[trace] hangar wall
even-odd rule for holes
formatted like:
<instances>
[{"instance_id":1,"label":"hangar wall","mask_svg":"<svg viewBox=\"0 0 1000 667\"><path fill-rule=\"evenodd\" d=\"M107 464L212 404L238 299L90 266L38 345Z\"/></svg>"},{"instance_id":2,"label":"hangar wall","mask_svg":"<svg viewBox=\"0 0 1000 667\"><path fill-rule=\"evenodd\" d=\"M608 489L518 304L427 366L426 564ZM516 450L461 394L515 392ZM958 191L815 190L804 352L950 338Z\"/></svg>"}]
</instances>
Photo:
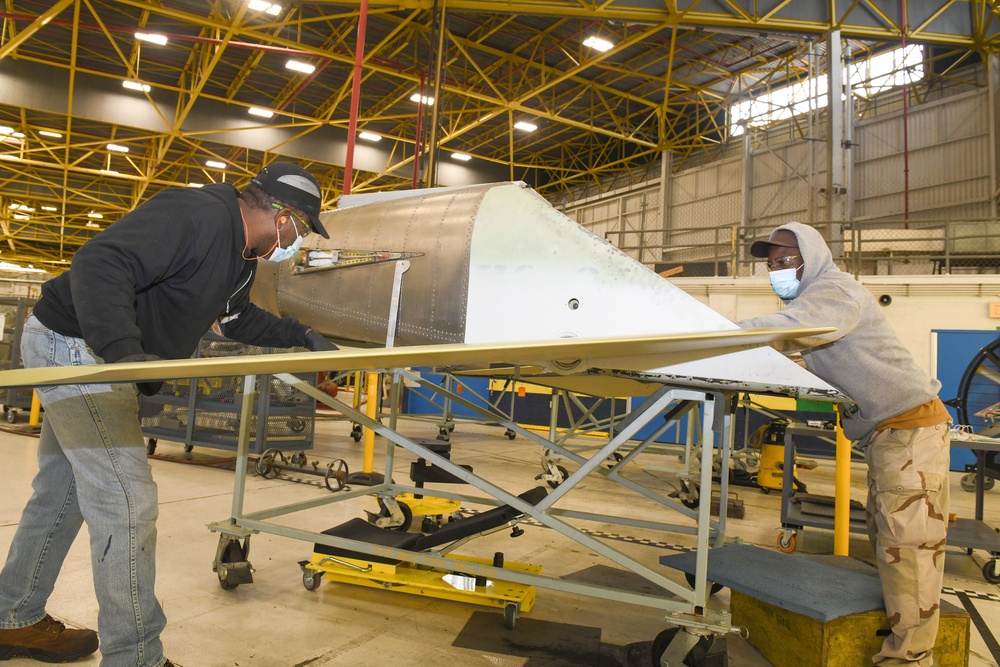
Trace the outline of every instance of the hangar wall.
<instances>
[{"instance_id":1,"label":"hangar wall","mask_svg":"<svg viewBox=\"0 0 1000 667\"><path fill-rule=\"evenodd\" d=\"M759 271L745 254L746 240L763 234L784 221L797 220L821 226L831 223L827 210L826 112L820 110L738 137L721 146L717 154L688 157L679 169L671 168L677 157L666 154L659 178L561 205L566 214L652 268L685 265L685 275L753 275ZM932 87L918 95L911 91L910 104L905 113L899 89L855 102L849 135L847 191L849 220L858 228L927 228L947 222L954 233L986 237L982 221L997 221L997 140L994 115L996 86L988 81L986 67L977 66L961 85ZM871 273L929 273L936 267L926 262L871 268Z\"/></svg>"}]
</instances>

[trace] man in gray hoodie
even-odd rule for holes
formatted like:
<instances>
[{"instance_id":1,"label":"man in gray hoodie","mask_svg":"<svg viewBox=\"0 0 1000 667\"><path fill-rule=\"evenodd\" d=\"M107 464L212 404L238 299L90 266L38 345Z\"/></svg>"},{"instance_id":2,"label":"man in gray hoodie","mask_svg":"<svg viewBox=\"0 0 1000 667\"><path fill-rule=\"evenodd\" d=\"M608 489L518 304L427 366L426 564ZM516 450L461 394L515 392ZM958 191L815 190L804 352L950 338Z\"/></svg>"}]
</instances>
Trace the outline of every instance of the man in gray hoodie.
<instances>
[{"instance_id":1,"label":"man in gray hoodie","mask_svg":"<svg viewBox=\"0 0 1000 667\"><path fill-rule=\"evenodd\" d=\"M873 295L855 279L835 266L831 253L819 231L793 221L774 230L768 239L752 243L751 255L766 259L772 287L786 305L780 312L738 322L743 327L828 326L837 330L815 338L793 341L791 349L799 349L808 369L852 398L856 405L840 405L841 420L846 436L865 446L868 476L867 524L876 559L886 608L892 630L872 662L877 665L933 665L933 649L937 633L949 504L949 476L950 416L937 395L941 385L920 369L896 336Z\"/></svg>"}]
</instances>

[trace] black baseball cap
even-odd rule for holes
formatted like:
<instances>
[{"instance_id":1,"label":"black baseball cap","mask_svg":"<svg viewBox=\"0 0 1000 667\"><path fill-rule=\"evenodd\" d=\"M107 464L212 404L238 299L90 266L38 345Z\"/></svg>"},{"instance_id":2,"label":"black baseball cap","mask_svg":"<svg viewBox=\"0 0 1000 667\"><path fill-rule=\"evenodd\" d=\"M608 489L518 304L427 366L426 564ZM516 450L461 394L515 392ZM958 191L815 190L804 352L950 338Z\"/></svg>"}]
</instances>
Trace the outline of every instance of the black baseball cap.
<instances>
[{"instance_id":1,"label":"black baseball cap","mask_svg":"<svg viewBox=\"0 0 1000 667\"><path fill-rule=\"evenodd\" d=\"M798 237L791 231L787 229L776 229L770 236L769 240L760 240L756 241L751 245L750 250L751 255L755 257L767 259L769 255L769 249L773 246L791 248L799 248Z\"/></svg>"},{"instance_id":2,"label":"black baseball cap","mask_svg":"<svg viewBox=\"0 0 1000 667\"><path fill-rule=\"evenodd\" d=\"M328 239L329 235L320 222L319 215L322 201L320 188L318 182L309 172L295 164L284 162L277 162L264 167L250 182L285 204L306 213L313 229L323 237Z\"/></svg>"}]
</instances>

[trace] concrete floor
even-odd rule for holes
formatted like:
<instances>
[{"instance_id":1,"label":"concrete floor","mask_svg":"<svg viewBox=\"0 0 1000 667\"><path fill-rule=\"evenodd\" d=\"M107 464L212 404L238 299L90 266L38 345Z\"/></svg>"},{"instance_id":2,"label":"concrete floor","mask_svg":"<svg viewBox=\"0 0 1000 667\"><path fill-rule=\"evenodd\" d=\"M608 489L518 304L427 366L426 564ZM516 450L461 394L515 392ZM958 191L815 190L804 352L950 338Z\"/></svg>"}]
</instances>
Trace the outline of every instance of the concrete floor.
<instances>
[{"instance_id":1,"label":"concrete floor","mask_svg":"<svg viewBox=\"0 0 1000 667\"><path fill-rule=\"evenodd\" d=\"M168 657L182 667L322 667L326 665L463 666L650 665L650 641L668 626L661 611L540 588L534 608L521 616L514 631L504 630L500 613L465 604L328 582L312 593L304 588L298 561L310 558L311 544L264 533L252 537L249 559L255 568L254 583L225 591L212 570L218 539L205 525L230 516L235 473L220 465L189 465L177 460L211 463L229 456L223 451L199 447L186 455L180 445L160 439L156 454L173 460L151 460L160 495L157 588L169 622L163 637ZM536 485L541 450L520 438L510 442L499 428L460 423L452 437L452 458L515 494ZM527 524L523 535L511 540L506 530L467 544L460 552L488 557L502 549L507 560L542 565L549 575L564 576L609 562L545 527ZM36 438L0 432L0 489L0 552L5 554L36 471ZM49 605L50 613L74 626L96 627L97 608L92 586L86 532L71 551ZM960 605L956 591L965 591L986 625L1000 635L1000 587L985 583L981 573L986 553L948 550L944 599ZM729 521L728 536L773 549L778 538L780 494L738 487L733 490L745 504L745 519ZM600 479L587 480L564 499L566 507L663 521L663 510ZM262 509L329 495L319 478L299 474L266 479L253 475L247 479L247 510ZM617 548L657 571L664 571L657 558L694 542L690 537L590 523L587 528L646 538L646 542L608 538ZM316 425L315 447L306 454L323 468L333 459L344 458L353 470L361 465L362 448L349 437L350 424L323 418ZM363 498L293 515L283 521L297 528L320 531L376 508L369 498ZM652 488L669 492L672 476L653 469L664 464L651 456L630 467L626 475ZM729 664L740 667L763 667L769 665L743 638L729 637ZM831 554L832 532L808 528L798 535L798 553ZM832 494L833 464L823 460L816 470L801 473L811 493ZM969 664L974 667L998 664L988 644L973 627ZM973 495L960 490L958 473L952 473L953 513L972 518ZM434 438L438 429L429 421L401 420L400 431L411 437ZM999 487L986 495L986 522L1000 527ZM872 552L864 536L851 535L851 555L870 562ZM852 498L864 500L864 471L856 466L852 476ZM411 456L398 454L393 472L397 480L407 480ZM713 596L712 607L728 608L729 590ZM99 665L97 655L76 664ZM36 664L26 660L12 660L9 665Z\"/></svg>"}]
</instances>

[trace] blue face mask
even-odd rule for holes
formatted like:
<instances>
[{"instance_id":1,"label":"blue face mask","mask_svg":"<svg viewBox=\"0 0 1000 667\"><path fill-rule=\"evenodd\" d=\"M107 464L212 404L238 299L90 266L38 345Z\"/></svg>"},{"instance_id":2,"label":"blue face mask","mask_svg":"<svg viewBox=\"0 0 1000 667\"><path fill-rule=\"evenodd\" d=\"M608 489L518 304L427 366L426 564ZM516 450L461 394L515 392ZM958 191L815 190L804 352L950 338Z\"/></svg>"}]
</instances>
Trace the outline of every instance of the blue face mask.
<instances>
[{"instance_id":1,"label":"blue face mask","mask_svg":"<svg viewBox=\"0 0 1000 667\"><path fill-rule=\"evenodd\" d=\"M800 281L796 276L799 267L769 272L769 277L772 288L779 297L786 300L795 299L800 285Z\"/></svg>"},{"instance_id":2,"label":"blue face mask","mask_svg":"<svg viewBox=\"0 0 1000 667\"><path fill-rule=\"evenodd\" d=\"M277 244L271 254L266 257L266 261L277 262L281 262L293 257L300 248L303 241L302 237L298 232L293 215L293 227L296 232L296 238L289 247L284 248L280 246L280 236L279 234Z\"/></svg>"}]
</instances>

